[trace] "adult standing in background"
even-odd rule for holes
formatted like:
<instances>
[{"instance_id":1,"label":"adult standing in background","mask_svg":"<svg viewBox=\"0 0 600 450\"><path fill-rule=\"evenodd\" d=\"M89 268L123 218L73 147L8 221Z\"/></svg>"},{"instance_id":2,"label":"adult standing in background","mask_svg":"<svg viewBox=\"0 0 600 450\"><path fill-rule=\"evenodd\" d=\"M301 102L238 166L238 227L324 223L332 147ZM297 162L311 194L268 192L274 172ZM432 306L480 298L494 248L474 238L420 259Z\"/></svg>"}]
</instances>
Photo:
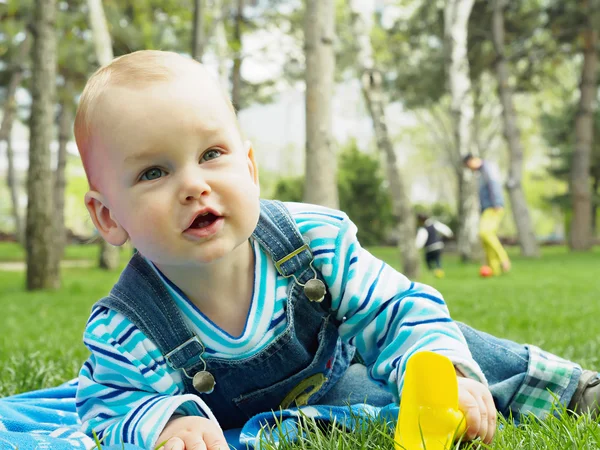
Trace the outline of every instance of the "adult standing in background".
<instances>
[{"instance_id":1,"label":"adult standing in background","mask_svg":"<svg viewBox=\"0 0 600 450\"><path fill-rule=\"evenodd\" d=\"M506 251L503 247L497 236L497 232L504 213L504 201L501 182L497 165L468 153L463 159L464 165L474 172L478 172L479 178L479 194L481 217L480 216L479 234L486 256L488 264L492 269L494 274L497 275L510 270L511 266L510 260Z\"/></svg>"}]
</instances>

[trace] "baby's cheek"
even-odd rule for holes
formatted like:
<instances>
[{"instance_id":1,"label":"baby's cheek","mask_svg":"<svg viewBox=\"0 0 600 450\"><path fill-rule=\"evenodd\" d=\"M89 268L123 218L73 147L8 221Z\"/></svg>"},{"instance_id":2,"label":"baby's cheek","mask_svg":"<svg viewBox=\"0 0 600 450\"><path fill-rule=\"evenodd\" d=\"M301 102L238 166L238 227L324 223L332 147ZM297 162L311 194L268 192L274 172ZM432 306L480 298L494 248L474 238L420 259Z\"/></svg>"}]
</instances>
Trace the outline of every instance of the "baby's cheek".
<instances>
[{"instance_id":1,"label":"baby's cheek","mask_svg":"<svg viewBox=\"0 0 600 450\"><path fill-rule=\"evenodd\" d=\"M164 215L152 210L145 209L144 211L137 211L137 215L134 211L136 219L129 236L134 240L140 240L154 244L159 244L165 237L166 225L165 227Z\"/></svg>"}]
</instances>

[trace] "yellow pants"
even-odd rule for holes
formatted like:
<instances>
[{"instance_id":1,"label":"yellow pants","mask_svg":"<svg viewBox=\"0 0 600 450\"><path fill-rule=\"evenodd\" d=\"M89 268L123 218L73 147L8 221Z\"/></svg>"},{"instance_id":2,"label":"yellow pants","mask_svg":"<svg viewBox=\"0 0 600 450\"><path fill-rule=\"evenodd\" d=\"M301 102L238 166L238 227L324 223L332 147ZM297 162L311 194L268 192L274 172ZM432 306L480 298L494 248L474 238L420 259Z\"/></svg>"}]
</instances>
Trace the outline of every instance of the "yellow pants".
<instances>
[{"instance_id":1,"label":"yellow pants","mask_svg":"<svg viewBox=\"0 0 600 450\"><path fill-rule=\"evenodd\" d=\"M485 252L488 265L491 267L495 275L499 275L502 271L502 264L510 261L505 250L497 237L497 232L502 218L504 214L504 209L486 208L483 212L480 219L479 230L479 235Z\"/></svg>"}]
</instances>

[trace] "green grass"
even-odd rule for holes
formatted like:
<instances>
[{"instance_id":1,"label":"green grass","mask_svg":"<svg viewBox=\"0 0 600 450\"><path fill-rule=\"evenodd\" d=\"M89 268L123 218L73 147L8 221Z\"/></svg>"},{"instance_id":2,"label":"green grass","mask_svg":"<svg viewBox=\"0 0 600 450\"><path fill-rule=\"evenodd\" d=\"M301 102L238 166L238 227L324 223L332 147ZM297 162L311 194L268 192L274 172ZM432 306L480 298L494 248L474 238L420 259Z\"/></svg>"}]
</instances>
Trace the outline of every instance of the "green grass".
<instances>
[{"instance_id":1,"label":"green grass","mask_svg":"<svg viewBox=\"0 0 600 450\"><path fill-rule=\"evenodd\" d=\"M514 255L512 272L502 277L483 279L478 276L478 264L461 265L453 255L444 255L446 278L439 280L423 271L420 281L433 285L444 295L454 318L496 335L537 345L590 368L600 368L600 336L598 322L600 315L600 249L584 254L572 254L562 247L544 249L544 257L538 260L527 260ZM95 269L63 269L62 289L52 292L24 293L24 273L0 271L0 368L0 397L56 385L75 376L88 353L80 340L92 304L108 291L119 275ZM492 449L522 448L527 449L600 449L600 429L585 417L578 421L568 416L541 422L533 421L518 429L507 423L498 434ZM386 424L374 423L351 435L333 427L325 431L306 420L305 425L306 438L294 444L279 444L280 449L393 449L391 435ZM374 248L372 252L398 267L396 249ZM88 255L85 259L95 259L96 248L70 249L68 255ZM0 257L14 258L18 252L5 243L0 246ZM277 448L266 442L264 449Z\"/></svg>"},{"instance_id":2,"label":"green grass","mask_svg":"<svg viewBox=\"0 0 600 450\"><path fill-rule=\"evenodd\" d=\"M64 259L67 260L98 260L99 245L91 243L92 244L80 245L66 245ZM0 245L0 262L10 262L25 261L25 251L20 244L13 242L2 242Z\"/></svg>"},{"instance_id":3,"label":"green grass","mask_svg":"<svg viewBox=\"0 0 600 450\"><path fill-rule=\"evenodd\" d=\"M65 246L63 260L78 261L84 260L97 261L99 257L99 252L100 248L98 243L94 242L86 244L74 244ZM0 263L5 262L21 262L25 261L26 256L24 248L20 244L13 242L0 242ZM125 263L131 254L131 248L126 244L120 251L122 263Z\"/></svg>"}]
</instances>

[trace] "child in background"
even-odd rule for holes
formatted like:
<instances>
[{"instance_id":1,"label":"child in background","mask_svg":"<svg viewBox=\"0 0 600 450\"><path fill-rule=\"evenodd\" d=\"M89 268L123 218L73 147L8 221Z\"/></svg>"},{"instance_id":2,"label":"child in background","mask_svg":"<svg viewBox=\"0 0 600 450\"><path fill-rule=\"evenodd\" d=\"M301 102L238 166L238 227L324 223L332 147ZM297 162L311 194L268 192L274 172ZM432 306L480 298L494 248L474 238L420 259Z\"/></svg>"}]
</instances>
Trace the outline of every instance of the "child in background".
<instances>
[{"instance_id":1,"label":"child in background","mask_svg":"<svg viewBox=\"0 0 600 450\"><path fill-rule=\"evenodd\" d=\"M84 201L96 228L108 243L119 246L130 240L137 250L111 291L93 307L83 338L91 353L80 372L76 407L86 433L96 432L107 445L127 442L149 449L166 440L165 450L227 448L222 429L241 427L248 418L260 412L306 404L341 405L366 401L378 407L400 400L406 363L412 354L430 349L451 359L458 374L460 408L466 415L468 439L492 440L496 425L496 407L505 416L528 412L544 417L556 400L585 410L596 407L596 374L535 348L503 341L452 321L443 298L432 287L412 282L362 248L356 238L356 228L344 213L323 207L259 200L258 170L251 145L242 138L231 102L201 64L171 52L140 51L118 58L92 75L81 97L75 121L75 135L90 187Z\"/></svg>"},{"instance_id":2,"label":"child in background","mask_svg":"<svg viewBox=\"0 0 600 450\"><path fill-rule=\"evenodd\" d=\"M440 222L429 217L423 213L417 213L417 219L418 229L416 239L416 245L417 249L425 248L425 259L428 269L433 272L437 278L443 278L445 274L442 268L441 259L444 247L443 237L449 238L453 237L453 232L448 226Z\"/></svg>"}]
</instances>

